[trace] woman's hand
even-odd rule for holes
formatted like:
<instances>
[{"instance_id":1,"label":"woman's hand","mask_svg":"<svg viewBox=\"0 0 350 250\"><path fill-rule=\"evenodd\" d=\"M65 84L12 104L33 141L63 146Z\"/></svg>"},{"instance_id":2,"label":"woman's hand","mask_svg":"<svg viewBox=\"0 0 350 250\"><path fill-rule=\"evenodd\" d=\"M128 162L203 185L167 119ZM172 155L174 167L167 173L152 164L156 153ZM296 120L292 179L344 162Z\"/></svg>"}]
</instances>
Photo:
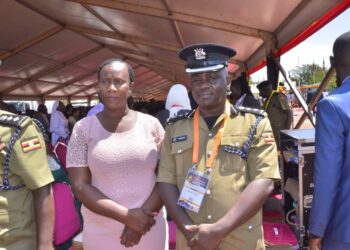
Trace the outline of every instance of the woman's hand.
<instances>
[{"instance_id":1,"label":"woman's hand","mask_svg":"<svg viewBox=\"0 0 350 250\"><path fill-rule=\"evenodd\" d=\"M127 227L136 232L142 235L149 231L154 224L155 224L155 220L154 218L157 214L157 213L147 210L143 208L136 208L132 209L129 209L126 217L125 224Z\"/></svg>"},{"instance_id":2,"label":"woman's hand","mask_svg":"<svg viewBox=\"0 0 350 250\"><path fill-rule=\"evenodd\" d=\"M139 243L142 236L142 234L140 234L132 230L127 227L125 227L121 236L121 244L125 246L126 247L131 247L138 244Z\"/></svg>"},{"instance_id":3,"label":"woman's hand","mask_svg":"<svg viewBox=\"0 0 350 250\"><path fill-rule=\"evenodd\" d=\"M0 139L0 151L1 151L6 148L6 144L3 142L1 136Z\"/></svg>"}]
</instances>

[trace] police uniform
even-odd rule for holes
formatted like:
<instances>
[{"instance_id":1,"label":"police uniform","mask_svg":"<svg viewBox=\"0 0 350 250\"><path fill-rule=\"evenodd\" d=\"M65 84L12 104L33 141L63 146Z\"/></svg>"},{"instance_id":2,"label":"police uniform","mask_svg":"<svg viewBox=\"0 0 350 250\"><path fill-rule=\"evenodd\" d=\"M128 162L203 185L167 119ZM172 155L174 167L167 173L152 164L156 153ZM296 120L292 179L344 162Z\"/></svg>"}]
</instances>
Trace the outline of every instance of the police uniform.
<instances>
[{"instance_id":1,"label":"police uniform","mask_svg":"<svg viewBox=\"0 0 350 250\"><path fill-rule=\"evenodd\" d=\"M0 152L0 249L15 250L33 250L37 248L37 243L34 202L31 190L43 187L52 182L53 178L47 162L46 150L44 141L39 129L35 126L30 118L16 115L0 110L0 133L1 141L6 144L6 148ZM8 154L10 150L13 145L12 153ZM8 160L8 164L4 163Z\"/></svg>"},{"instance_id":2,"label":"police uniform","mask_svg":"<svg viewBox=\"0 0 350 250\"><path fill-rule=\"evenodd\" d=\"M278 146L280 131L286 129L291 129L290 128L287 123L288 121L288 114L290 110L289 102L288 101L287 96L283 93L279 91L274 90L266 100L263 106L265 110L268 115L274 135L276 139L277 144ZM258 89L262 88L267 85L272 84L267 81L265 81L257 85Z\"/></svg>"},{"instance_id":3,"label":"police uniform","mask_svg":"<svg viewBox=\"0 0 350 250\"><path fill-rule=\"evenodd\" d=\"M236 202L241 193L248 184L255 179L264 178L279 179L277 155L276 147L269 122L264 111L231 106L231 113L223 133L216 157L213 163L209 186L198 214L187 210L185 211L194 224L214 223L224 216ZM187 174L192 165L192 154L194 139L193 132L193 111L171 120L167 126L161 154L157 181L176 185L181 192ZM260 210L255 216L225 237L220 245L220 250L242 250L265 249L264 244L262 226L262 215ZM210 131L203 118L199 115L199 160L197 169L204 172L205 164L209 157L214 144L214 138L225 116L221 114ZM177 249L183 250L188 248L187 241L180 231L177 231ZM224 64L228 57L215 60L218 56L212 55L213 66L207 61L202 63L207 67L214 68L216 64ZM204 51L210 57L210 52Z\"/></svg>"}]
</instances>

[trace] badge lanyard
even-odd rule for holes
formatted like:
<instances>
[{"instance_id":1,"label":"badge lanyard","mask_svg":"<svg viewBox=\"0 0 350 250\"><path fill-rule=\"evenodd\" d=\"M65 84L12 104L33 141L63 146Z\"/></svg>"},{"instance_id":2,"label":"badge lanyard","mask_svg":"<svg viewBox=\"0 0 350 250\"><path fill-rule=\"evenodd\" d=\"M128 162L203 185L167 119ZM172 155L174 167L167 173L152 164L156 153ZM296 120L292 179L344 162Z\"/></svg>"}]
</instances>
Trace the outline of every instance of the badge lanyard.
<instances>
[{"instance_id":1,"label":"badge lanyard","mask_svg":"<svg viewBox=\"0 0 350 250\"><path fill-rule=\"evenodd\" d=\"M221 122L221 125L214 139L214 145L211 152L210 156L205 165L207 171L210 173L212 169L212 165L217 153L221 140L224 129L225 128L229 118L230 114L230 105L226 100L225 109L225 116L223 122ZM194 169L198 165L199 149L199 109L197 108L194 115L194 121L193 125L194 133L194 141L192 159L192 165Z\"/></svg>"},{"instance_id":2,"label":"badge lanyard","mask_svg":"<svg viewBox=\"0 0 350 250\"><path fill-rule=\"evenodd\" d=\"M266 101L263 106L263 110L264 108L265 112L271 100L272 96L276 93L278 93L278 91L277 90L273 90L269 97Z\"/></svg>"},{"instance_id":3,"label":"badge lanyard","mask_svg":"<svg viewBox=\"0 0 350 250\"><path fill-rule=\"evenodd\" d=\"M230 105L227 101L225 107L224 119L221 123L220 127L216 135L214 140L214 144L211 155L205 165L205 171L204 173L197 170L198 161L199 155L199 109L195 110L194 121L194 140L192 162L192 168L190 168L186 177L185 182L179 197L177 204L193 212L198 213L200 210L202 203L207 192L208 187L210 179L210 174L212 169L212 165L215 157L217 153L219 145L221 141L222 134L230 115Z\"/></svg>"}]
</instances>

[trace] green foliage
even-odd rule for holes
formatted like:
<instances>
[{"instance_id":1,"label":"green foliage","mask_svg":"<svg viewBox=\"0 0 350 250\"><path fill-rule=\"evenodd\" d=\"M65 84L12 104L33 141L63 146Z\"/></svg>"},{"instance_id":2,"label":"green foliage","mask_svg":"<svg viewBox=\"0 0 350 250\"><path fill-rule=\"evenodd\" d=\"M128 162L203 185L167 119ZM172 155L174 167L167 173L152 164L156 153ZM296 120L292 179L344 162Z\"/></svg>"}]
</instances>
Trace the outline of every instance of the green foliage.
<instances>
[{"instance_id":1,"label":"green foliage","mask_svg":"<svg viewBox=\"0 0 350 250\"><path fill-rule=\"evenodd\" d=\"M326 88L326 91L330 92L332 91L337 87L336 82L336 78L337 77L333 76L328 84Z\"/></svg>"},{"instance_id":2,"label":"green foliage","mask_svg":"<svg viewBox=\"0 0 350 250\"><path fill-rule=\"evenodd\" d=\"M297 86L316 84L317 84L321 83L328 69L327 69L316 64L303 64L305 65L295 67L295 68L290 71L289 72L289 78L294 81L296 82ZM327 91L332 91L335 87L336 89L336 80L335 76L333 76L326 88Z\"/></svg>"},{"instance_id":3,"label":"green foliage","mask_svg":"<svg viewBox=\"0 0 350 250\"><path fill-rule=\"evenodd\" d=\"M316 64L303 64L305 65L295 67L295 68L290 71L289 70L289 75L290 79L296 82L297 86L304 85L308 85L320 83L325 75L326 71L325 69L324 69L320 66Z\"/></svg>"}]
</instances>

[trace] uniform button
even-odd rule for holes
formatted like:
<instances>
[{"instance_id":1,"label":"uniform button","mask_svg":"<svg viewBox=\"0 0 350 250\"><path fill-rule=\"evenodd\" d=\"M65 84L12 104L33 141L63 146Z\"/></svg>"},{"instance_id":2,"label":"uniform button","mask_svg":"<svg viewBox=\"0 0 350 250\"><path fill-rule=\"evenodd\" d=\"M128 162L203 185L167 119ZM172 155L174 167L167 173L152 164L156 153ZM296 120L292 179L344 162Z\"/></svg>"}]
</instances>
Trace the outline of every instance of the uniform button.
<instances>
[{"instance_id":1,"label":"uniform button","mask_svg":"<svg viewBox=\"0 0 350 250\"><path fill-rule=\"evenodd\" d=\"M235 144L237 148L239 146L239 142L237 142Z\"/></svg>"},{"instance_id":2,"label":"uniform button","mask_svg":"<svg viewBox=\"0 0 350 250\"><path fill-rule=\"evenodd\" d=\"M213 135L210 131L209 136L210 137L214 136Z\"/></svg>"},{"instance_id":3,"label":"uniform button","mask_svg":"<svg viewBox=\"0 0 350 250\"><path fill-rule=\"evenodd\" d=\"M182 151L180 148L177 152L177 153L181 153Z\"/></svg>"},{"instance_id":4,"label":"uniform button","mask_svg":"<svg viewBox=\"0 0 350 250\"><path fill-rule=\"evenodd\" d=\"M251 231L253 227L252 225L249 225L248 228L249 231Z\"/></svg>"},{"instance_id":5,"label":"uniform button","mask_svg":"<svg viewBox=\"0 0 350 250\"><path fill-rule=\"evenodd\" d=\"M207 195L210 195L211 193L212 192L208 189L206 192Z\"/></svg>"},{"instance_id":6,"label":"uniform button","mask_svg":"<svg viewBox=\"0 0 350 250\"><path fill-rule=\"evenodd\" d=\"M210 220L211 220L212 216L210 215L209 214L207 218Z\"/></svg>"}]
</instances>

